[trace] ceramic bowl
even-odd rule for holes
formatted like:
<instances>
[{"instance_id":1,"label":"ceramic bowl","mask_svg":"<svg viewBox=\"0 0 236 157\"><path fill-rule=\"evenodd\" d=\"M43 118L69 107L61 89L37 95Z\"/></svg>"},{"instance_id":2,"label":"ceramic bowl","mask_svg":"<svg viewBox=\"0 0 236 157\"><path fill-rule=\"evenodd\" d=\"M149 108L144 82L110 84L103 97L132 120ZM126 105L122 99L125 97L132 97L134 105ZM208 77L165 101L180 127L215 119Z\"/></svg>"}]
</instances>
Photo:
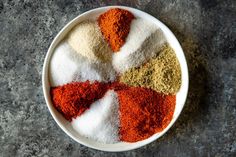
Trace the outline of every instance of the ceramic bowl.
<instances>
[{"instance_id":1,"label":"ceramic bowl","mask_svg":"<svg viewBox=\"0 0 236 157\"><path fill-rule=\"evenodd\" d=\"M73 139L79 143L92 148L99 150L114 152L125 151L135 149L143 146L152 142L156 140L166 133L175 122L179 116L184 106L187 95L189 82L188 77L188 70L186 60L181 46L175 36L166 25L165 25L160 21L154 17L142 11L133 8L121 6L109 6L105 7L97 8L86 12L80 15L75 18L64 27L57 35L54 39L49 48L44 62L42 78L43 90L45 99L49 110L54 119L63 131ZM49 74L49 66L50 60L55 48L60 41L64 38L71 29L73 27L82 21L90 19L95 20L98 16L111 8L118 8L125 9L129 11L135 15L135 17L140 17L155 24L162 30L168 41L171 47L173 48L180 63L181 68L182 84L180 89L176 96L176 105L174 114L172 119L168 126L162 131L142 141L137 142L133 143L122 142L114 144L103 144L86 138L77 133L72 127L70 123L66 120L63 117L53 106L51 99L50 93Z\"/></svg>"}]
</instances>

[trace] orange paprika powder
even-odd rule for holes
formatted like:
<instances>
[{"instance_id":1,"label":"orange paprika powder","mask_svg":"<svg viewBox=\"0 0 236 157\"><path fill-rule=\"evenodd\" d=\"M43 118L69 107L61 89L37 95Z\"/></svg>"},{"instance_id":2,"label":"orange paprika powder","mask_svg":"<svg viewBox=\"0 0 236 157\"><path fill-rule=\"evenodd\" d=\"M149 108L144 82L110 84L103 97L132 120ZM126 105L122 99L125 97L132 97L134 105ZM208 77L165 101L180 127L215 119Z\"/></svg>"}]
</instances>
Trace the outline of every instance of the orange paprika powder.
<instances>
[{"instance_id":1,"label":"orange paprika powder","mask_svg":"<svg viewBox=\"0 0 236 157\"><path fill-rule=\"evenodd\" d=\"M173 116L174 110L175 110L176 96L172 95L165 95L161 94L149 89L140 87L131 87L124 89L117 91L120 105L120 137L121 141L131 142L135 142L140 141L146 139L154 134L163 130L170 122Z\"/></svg>"},{"instance_id":2,"label":"orange paprika powder","mask_svg":"<svg viewBox=\"0 0 236 157\"><path fill-rule=\"evenodd\" d=\"M134 19L134 15L128 11L123 9L115 8L116 9L111 9L99 16L98 21L98 23L100 27L100 29L104 37L109 44L111 48L114 52L119 51L120 47L125 43L125 40L128 35L130 28L131 21Z\"/></svg>"}]
</instances>

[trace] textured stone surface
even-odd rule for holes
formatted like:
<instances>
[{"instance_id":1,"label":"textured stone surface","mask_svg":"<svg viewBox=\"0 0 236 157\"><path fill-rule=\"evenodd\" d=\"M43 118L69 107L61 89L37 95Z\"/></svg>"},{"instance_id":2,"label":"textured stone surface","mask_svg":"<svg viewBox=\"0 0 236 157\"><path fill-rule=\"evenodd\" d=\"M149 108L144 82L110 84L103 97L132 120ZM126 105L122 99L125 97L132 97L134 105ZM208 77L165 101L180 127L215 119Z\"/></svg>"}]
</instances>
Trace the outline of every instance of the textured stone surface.
<instances>
[{"instance_id":1,"label":"textured stone surface","mask_svg":"<svg viewBox=\"0 0 236 157\"><path fill-rule=\"evenodd\" d=\"M236 156L236 0L196 0L191 2L186 0L162 0L158 1L138 0L127 2L123 0L119 1L95 1L59 0L55 1L47 0L42 1L20 0L0 0L0 156L45 156L95 156L99 157L114 156L178 156L183 157L196 156L200 157L211 156ZM161 20L173 30L183 47L189 64L190 76L190 89L188 99L183 112L177 122L168 133L156 141L146 146L136 150L120 153L110 153L94 150L81 145L69 138L57 125L50 114L46 106L43 95L41 83L42 66L46 52L52 40L63 26L75 17L83 12L96 7L115 4L131 6L147 12Z\"/></svg>"}]
</instances>

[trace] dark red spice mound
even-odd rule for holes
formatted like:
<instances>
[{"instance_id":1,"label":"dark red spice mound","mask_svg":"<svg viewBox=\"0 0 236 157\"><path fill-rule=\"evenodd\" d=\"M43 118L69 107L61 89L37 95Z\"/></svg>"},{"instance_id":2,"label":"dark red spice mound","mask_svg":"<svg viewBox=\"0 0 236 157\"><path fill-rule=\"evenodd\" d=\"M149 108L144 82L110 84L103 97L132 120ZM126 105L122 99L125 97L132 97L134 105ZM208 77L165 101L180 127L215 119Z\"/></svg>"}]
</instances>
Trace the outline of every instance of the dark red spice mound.
<instances>
[{"instance_id":1,"label":"dark red spice mound","mask_svg":"<svg viewBox=\"0 0 236 157\"><path fill-rule=\"evenodd\" d=\"M108 88L108 85L103 83L97 82L91 83L88 81L84 82L76 82L57 87L52 87L51 90L51 95L53 104L58 111L68 120L70 121L83 113L83 112L89 108L92 103L98 99L102 98L106 92Z\"/></svg>"},{"instance_id":2,"label":"dark red spice mound","mask_svg":"<svg viewBox=\"0 0 236 157\"><path fill-rule=\"evenodd\" d=\"M130 26L131 22L134 18L134 15L128 11L123 9L115 8L116 9L111 9L99 16L98 21L98 23L100 27L100 29L104 37L109 44L111 48L114 52L119 51L120 47L125 43L126 36L127 37L130 30Z\"/></svg>"},{"instance_id":3,"label":"dark red spice mound","mask_svg":"<svg viewBox=\"0 0 236 157\"><path fill-rule=\"evenodd\" d=\"M160 94L152 90L144 88L138 87L132 87L124 89L117 90L120 106L120 140L130 142L135 142L146 139L154 134L163 130L170 122L172 118L175 108L176 97L171 95L166 95Z\"/></svg>"}]
</instances>

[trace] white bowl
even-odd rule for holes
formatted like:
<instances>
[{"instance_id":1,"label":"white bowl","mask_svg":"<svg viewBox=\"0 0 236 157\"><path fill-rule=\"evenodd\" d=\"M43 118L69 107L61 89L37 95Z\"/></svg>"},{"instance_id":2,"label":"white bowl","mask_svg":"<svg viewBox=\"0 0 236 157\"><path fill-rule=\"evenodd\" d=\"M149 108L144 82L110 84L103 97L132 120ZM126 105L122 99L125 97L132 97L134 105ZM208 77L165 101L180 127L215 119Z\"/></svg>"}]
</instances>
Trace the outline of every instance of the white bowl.
<instances>
[{"instance_id":1,"label":"white bowl","mask_svg":"<svg viewBox=\"0 0 236 157\"><path fill-rule=\"evenodd\" d=\"M188 70L186 60L182 49L178 41L172 32L164 24L154 17L146 13L136 9L128 7L120 6L108 6L94 9L86 12L80 15L67 24L57 35L51 44L49 48L44 62L42 78L43 90L46 102L49 110L54 119L63 131L73 139L79 143L92 148L100 150L114 152L125 151L135 149L141 147L154 141L166 133L175 122L179 116L183 108L187 96L189 80L188 77ZM180 89L176 97L176 105L174 114L172 119L168 126L161 132L157 133L145 140L133 143L122 142L114 144L103 144L86 138L78 134L72 127L70 123L66 120L64 118L53 106L51 99L50 93L49 74L48 76L49 68L49 64L51 56L54 51L54 49L57 45L67 34L71 29L73 27L80 22L87 19L95 19L102 13L112 8L121 8L129 11L137 17L141 17L155 24L162 30L166 37L171 47L173 48L180 63L181 68L182 84Z\"/></svg>"}]
</instances>

